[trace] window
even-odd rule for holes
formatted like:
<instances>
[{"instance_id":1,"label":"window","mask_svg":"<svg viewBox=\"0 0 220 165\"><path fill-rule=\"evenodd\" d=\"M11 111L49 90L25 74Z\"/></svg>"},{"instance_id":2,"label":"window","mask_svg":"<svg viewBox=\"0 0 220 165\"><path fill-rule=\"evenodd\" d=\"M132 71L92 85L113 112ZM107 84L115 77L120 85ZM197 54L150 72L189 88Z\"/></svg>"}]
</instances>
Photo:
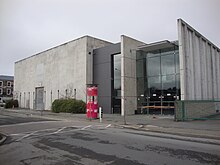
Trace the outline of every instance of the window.
<instances>
[{"instance_id":1,"label":"window","mask_svg":"<svg viewBox=\"0 0 220 165\"><path fill-rule=\"evenodd\" d=\"M11 87L11 82L9 81L7 81L7 87Z\"/></svg>"},{"instance_id":2,"label":"window","mask_svg":"<svg viewBox=\"0 0 220 165\"><path fill-rule=\"evenodd\" d=\"M11 95L11 89L7 89L7 95Z\"/></svg>"},{"instance_id":3,"label":"window","mask_svg":"<svg viewBox=\"0 0 220 165\"><path fill-rule=\"evenodd\" d=\"M1 87L0 89L0 95L4 94L3 93L3 89Z\"/></svg>"},{"instance_id":4,"label":"window","mask_svg":"<svg viewBox=\"0 0 220 165\"><path fill-rule=\"evenodd\" d=\"M147 66L148 76L153 76L160 75L160 57L152 57L154 58L150 57L152 58L148 58L148 62Z\"/></svg>"},{"instance_id":5,"label":"window","mask_svg":"<svg viewBox=\"0 0 220 165\"><path fill-rule=\"evenodd\" d=\"M169 55L161 56L161 69L162 75L173 74L175 73L175 66L174 55L172 54Z\"/></svg>"},{"instance_id":6,"label":"window","mask_svg":"<svg viewBox=\"0 0 220 165\"><path fill-rule=\"evenodd\" d=\"M112 83L113 87L112 92L113 100L112 98L113 113L120 113L121 109L121 54L116 54L112 56L112 81L113 81Z\"/></svg>"},{"instance_id":7,"label":"window","mask_svg":"<svg viewBox=\"0 0 220 165\"><path fill-rule=\"evenodd\" d=\"M167 101L173 101L180 98L180 92L179 59L179 53L177 48L169 48L167 49L162 49L154 51L148 52L139 52L139 57L136 61L137 90L138 99L138 105L154 105L161 104L165 105ZM141 53L144 56L140 56Z\"/></svg>"},{"instance_id":8,"label":"window","mask_svg":"<svg viewBox=\"0 0 220 165\"><path fill-rule=\"evenodd\" d=\"M0 81L0 87L3 87L3 81Z\"/></svg>"}]
</instances>

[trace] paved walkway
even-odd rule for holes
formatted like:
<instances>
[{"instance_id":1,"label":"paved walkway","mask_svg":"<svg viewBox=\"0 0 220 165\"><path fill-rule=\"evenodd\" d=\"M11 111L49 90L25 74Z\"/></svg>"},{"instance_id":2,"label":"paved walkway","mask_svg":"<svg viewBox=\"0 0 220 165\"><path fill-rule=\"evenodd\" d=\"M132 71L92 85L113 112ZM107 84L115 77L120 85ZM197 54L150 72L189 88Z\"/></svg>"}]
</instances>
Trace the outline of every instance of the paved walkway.
<instances>
[{"instance_id":1,"label":"paved walkway","mask_svg":"<svg viewBox=\"0 0 220 165\"><path fill-rule=\"evenodd\" d=\"M159 116L147 115L129 115L125 117L118 115L114 114L104 114L102 122L111 124L116 127L122 127L139 130L147 132L161 133L189 137L201 138L205 138L217 140L220 140L220 120L203 120L180 122L175 122L173 116L163 116L157 115ZM79 114L57 113L53 113L49 111L39 111L23 109L0 109L0 113L16 113L16 115L25 116L40 117L61 120L71 120L88 121L85 114ZM91 120L91 122L99 122L99 119L95 120Z\"/></svg>"}]
</instances>

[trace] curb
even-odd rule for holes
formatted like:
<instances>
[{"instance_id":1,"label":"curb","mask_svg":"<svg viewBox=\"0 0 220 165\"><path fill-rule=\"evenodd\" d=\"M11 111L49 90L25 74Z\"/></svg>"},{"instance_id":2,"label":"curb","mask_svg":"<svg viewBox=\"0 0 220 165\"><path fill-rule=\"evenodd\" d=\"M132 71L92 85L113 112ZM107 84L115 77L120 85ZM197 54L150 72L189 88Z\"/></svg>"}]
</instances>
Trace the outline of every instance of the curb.
<instances>
[{"instance_id":1,"label":"curb","mask_svg":"<svg viewBox=\"0 0 220 165\"><path fill-rule=\"evenodd\" d=\"M137 127L126 125L116 125L115 123L114 127L117 128L123 129L123 128L135 130L142 132L143 133L136 133L136 134L149 136L163 138L186 141L202 143L209 144L220 145L220 138L218 137L213 137L196 135L185 133L175 132L177 133L172 133L164 131L152 130L148 129L144 129L140 127L139 128Z\"/></svg>"},{"instance_id":2,"label":"curb","mask_svg":"<svg viewBox=\"0 0 220 165\"><path fill-rule=\"evenodd\" d=\"M117 123L118 124L112 124L113 127L123 129L123 128L136 130L141 132L148 136L164 138L171 139L187 141L203 143L210 144L220 145L220 137L218 136L205 135L201 135L193 133L176 131L177 132L170 132L165 130L164 131L162 126L160 130L154 130L149 128L149 129L140 125L125 125ZM59 115L44 114L42 117L39 113L35 114L33 112L32 117L39 117L47 119L58 120L63 121L61 120L66 120L70 121L74 119L75 120L82 121L86 122L87 120L79 118L74 118L74 116L71 120L71 118L67 119L63 118L61 119L60 120ZM13 112L12 110L12 113L19 113L15 111ZM104 122L102 123L110 123L108 122L102 121ZM28 115L25 113L23 113L23 115ZM109 122L112 123L112 122L113 121ZM8 136L6 135L5 135L6 137ZM1 136L1 132L0 134ZM140 132L139 134L141 134Z\"/></svg>"},{"instance_id":3,"label":"curb","mask_svg":"<svg viewBox=\"0 0 220 165\"><path fill-rule=\"evenodd\" d=\"M7 139L7 135L6 135L2 133L0 133L0 137L2 137L0 140L0 145L2 145L6 140Z\"/></svg>"}]
</instances>

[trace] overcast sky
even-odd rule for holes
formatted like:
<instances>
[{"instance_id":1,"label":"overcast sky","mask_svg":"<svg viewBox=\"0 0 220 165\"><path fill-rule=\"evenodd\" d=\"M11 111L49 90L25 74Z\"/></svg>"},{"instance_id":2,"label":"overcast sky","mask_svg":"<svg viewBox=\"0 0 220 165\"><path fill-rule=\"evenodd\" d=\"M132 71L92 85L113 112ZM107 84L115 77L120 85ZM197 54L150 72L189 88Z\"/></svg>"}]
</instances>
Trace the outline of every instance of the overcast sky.
<instances>
[{"instance_id":1,"label":"overcast sky","mask_svg":"<svg viewBox=\"0 0 220 165\"><path fill-rule=\"evenodd\" d=\"M220 47L220 0L0 0L0 75L14 75L14 62L42 51L55 46L85 35L89 35L112 42L120 42L120 35L124 34L147 43L166 39L170 40L174 40L178 39L177 30L177 24L176 20L180 17L210 40L217 46Z\"/></svg>"}]
</instances>

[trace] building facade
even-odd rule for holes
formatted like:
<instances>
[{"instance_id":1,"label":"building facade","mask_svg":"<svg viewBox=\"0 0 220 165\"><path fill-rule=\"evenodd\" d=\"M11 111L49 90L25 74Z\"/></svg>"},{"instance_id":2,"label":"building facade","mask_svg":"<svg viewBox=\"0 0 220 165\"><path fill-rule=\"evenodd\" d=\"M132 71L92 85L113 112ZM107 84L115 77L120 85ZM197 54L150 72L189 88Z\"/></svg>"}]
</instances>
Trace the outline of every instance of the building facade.
<instances>
[{"instance_id":1,"label":"building facade","mask_svg":"<svg viewBox=\"0 0 220 165\"><path fill-rule=\"evenodd\" d=\"M85 36L53 48L19 61L15 63L15 91L19 104L23 108L29 108L39 110L44 109L49 110L53 101L60 98L72 98L81 99L85 101L86 91L86 84L92 84L93 65L92 54L93 49L111 44L109 42L87 36Z\"/></svg>"},{"instance_id":2,"label":"building facade","mask_svg":"<svg viewBox=\"0 0 220 165\"><path fill-rule=\"evenodd\" d=\"M147 107L147 113L162 113L162 109L167 108L166 112L173 114L174 100L199 100L216 99L220 98L220 63L220 49L212 43L181 19L178 19L178 40L170 42L166 40L148 44L129 37L122 35L119 43L112 43L88 36L83 37L40 53L15 63L15 91L22 108L44 109L51 109L51 105L53 100L61 98L70 97L86 101L86 84L98 84L99 106L102 106L104 113L120 113L121 115L139 113L144 113L142 107ZM157 111L157 106L160 107L161 111Z\"/></svg>"},{"instance_id":3,"label":"building facade","mask_svg":"<svg viewBox=\"0 0 220 165\"><path fill-rule=\"evenodd\" d=\"M0 75L0 102L5 102L7 100L13 99L13 91L14 81L14 77L12 76Z\"/></svg>"}]
</instances>

